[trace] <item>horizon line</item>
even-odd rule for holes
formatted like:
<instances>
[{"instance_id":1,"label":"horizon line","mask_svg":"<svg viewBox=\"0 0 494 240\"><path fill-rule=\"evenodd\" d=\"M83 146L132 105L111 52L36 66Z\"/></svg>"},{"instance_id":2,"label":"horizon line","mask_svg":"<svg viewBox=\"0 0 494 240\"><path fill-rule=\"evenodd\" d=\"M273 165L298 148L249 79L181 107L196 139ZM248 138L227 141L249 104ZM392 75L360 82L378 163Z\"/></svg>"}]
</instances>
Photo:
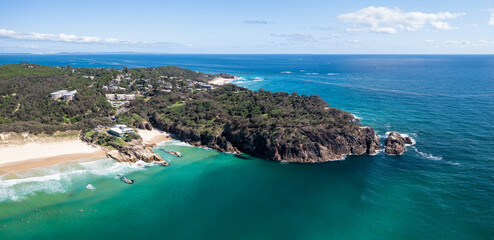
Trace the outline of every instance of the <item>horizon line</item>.
<instances>
[{"instance_id":1,"label":"horizon line","mask_svg":"<svg viewBox=\"0 0 494 240\"><path fill-rule=\"evenodd\" d=\"M494 53L171 53L149 52L141 52L125 51L120 52L63 52L41 53L31 53L27 52L23 53L4 53L0 52L0 55L102 55L106 54L119 55L139 55L137 54L148 55L485 55L494 55Z\"/></svg>"}]
</instances>

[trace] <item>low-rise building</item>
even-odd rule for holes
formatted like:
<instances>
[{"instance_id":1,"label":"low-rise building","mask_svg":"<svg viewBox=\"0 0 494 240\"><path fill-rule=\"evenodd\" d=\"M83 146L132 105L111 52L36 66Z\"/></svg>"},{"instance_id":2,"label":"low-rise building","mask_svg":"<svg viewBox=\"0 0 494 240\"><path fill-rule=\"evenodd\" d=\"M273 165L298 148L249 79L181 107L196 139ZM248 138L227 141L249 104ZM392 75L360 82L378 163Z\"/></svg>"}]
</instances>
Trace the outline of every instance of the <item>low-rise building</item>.
<instances>
[{"instance_id":1,"label":"low-rise building","mask_svg":"<svg viewBox=\"0 0 494 240\"><path fill-rule=\"evenodd\" d=\"M109 100L115 100L115 94L105 94L106 98Z\"/></svg>"},{"instance_id":2,"label":"low-rise building","mask_svg":"<svg viewBox=\"0 0 494 240\"><path fill-rule=\"evenodd\" d=\"M77 90L73 90L73 91L68 92L63 95L63 99L69 101L73 100L73 97L74 99L76 92L77 94Z\"/></svg>"},{"instance_id":3,"label":"low-rise building","mask_svg":"<svg viewBox=\"0 0 494 240\"><path fill-rule=\"evenodd\" d=\"M58 90L60 91L50 93L50 97L55 100L62 98L64 95L65 94L69 91L65 90Z\"/></svg>"},{"instance_id":4,"label":"low-rise building","mask_svg":"<svg viewBox=\"0 0 494 240\"><path fill-rule=\"evenodd\" d=\"M213 86L206 84L200 84L198 85L202 88L209 89L213 89Z\"/></svg>"},{"instance_id":5,"label":"low-rise building","mask_svg":"<svg viewBox=\"0 0 494 240\"><path fill-rule=\"evenodd\" d=\"M116 94L116 99L119 100L125 100L126 98L125 94Z\"/></svg>"},{"instance_id":6,"label":"low-rise building","mask_svg":"<svg viewBox=\"0 0 494 240\"><path fill-rule=\"evenodd\" d=\"M125 94L125 99L129 101L133 100L137 99L136 98L135 94L127 94L126 96Z\"/></svg>"},{"instance_id":7,"label":"low-rise building","mask_svg":"<svg viewBox=\"0 0 494 240\"><path fill-rule=\"evenodd\" d=\"M126 125L122 124L117 124L119 125L115 125L107 132L110 134L114 135L118 137L121 137L135 132L133 128L131 128Z\"/></svg>"}]
</instances>

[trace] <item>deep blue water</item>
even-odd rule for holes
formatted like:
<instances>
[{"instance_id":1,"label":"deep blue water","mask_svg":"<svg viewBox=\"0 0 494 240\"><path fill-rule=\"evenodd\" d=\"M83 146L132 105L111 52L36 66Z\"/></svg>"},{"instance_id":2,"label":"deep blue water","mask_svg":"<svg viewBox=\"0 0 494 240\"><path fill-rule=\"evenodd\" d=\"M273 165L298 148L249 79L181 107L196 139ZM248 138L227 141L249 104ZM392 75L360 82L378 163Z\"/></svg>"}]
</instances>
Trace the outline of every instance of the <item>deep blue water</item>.
<instances>
[{"instance_id":1,"label":"deep blue water","mask_svg":"<svg viewBox=\"0 0 494 240\"><path fill-rule=\"evenodd\" d=\"M159 207L159 202L151 201L155 206L147 208L147 215L137 212L130 215L151 226L146 227L152 237L160 236L157 221L162 220L174 228L165 231L162 237L186 239L197 238L220 239L243 238L272 239L277 237L302 239L494 239L494 56L414 55L405 56L397 55L116 55L0 55L0 64L17 63L22 61L53 66L96 67L141 67L175 65L209 73L228 73L245 78L233 83L255 90L283 91L309 95L318 94L334 107L348 111L361 118L362 124L371 126L383 137L387 131L397 131L411 136L417 142L403 156L393 157L380 154L373 156L350 156L344 161L309 165L281 164L259 160L246 161L223 154L214 154L203 149L189 150L193 156L208 155L204 161L187 160L165 170L154 169L137 172L136 176L160 179L154 186L162 191L152 191L150 186L143 185L141 190L134 190L144 198L166 197L166 207ZM144 233L117 227L112 228L119 237L129 237ZM25 204L35 206L39 193L28 199L0 204ZM18 221L19 212L0 216L0 222ZM67 197L55 206L77 204L81 200L71 200ZM100 217L86 217L80 221L107 223ZM60 225L76 230L79 219ZM111 192L113 197L124 200L127 192ZM96 206L103 204L101 199L85 196ZM98 228L102 237L110 233ZM86 236L92 233L80 230ZM122 207L133 206L129 202ZM20 211L29 211L19 206ZM34 229L31 236L38 234ZM110 211L104 217L114 214Z\"/></svg>"}]
</instances>

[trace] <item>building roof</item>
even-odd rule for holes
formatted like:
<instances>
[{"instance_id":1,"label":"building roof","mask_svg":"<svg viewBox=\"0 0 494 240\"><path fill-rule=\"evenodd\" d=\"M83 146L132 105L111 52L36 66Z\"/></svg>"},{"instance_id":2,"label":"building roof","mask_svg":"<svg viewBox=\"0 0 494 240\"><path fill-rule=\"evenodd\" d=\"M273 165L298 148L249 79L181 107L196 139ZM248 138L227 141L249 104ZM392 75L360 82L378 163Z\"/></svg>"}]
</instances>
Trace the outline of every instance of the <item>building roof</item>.
<instances>
[{"instance_id":1,"label":"building roof","mask_svg":"<svg viewBox=\"0 0 494 240\"><path fill-rule=\"evenodd\" d=\"M60 90L58 91L50 93L54 95L59 94L63 94L67 93L67 90Z\"/></svg>"}]
</instances>

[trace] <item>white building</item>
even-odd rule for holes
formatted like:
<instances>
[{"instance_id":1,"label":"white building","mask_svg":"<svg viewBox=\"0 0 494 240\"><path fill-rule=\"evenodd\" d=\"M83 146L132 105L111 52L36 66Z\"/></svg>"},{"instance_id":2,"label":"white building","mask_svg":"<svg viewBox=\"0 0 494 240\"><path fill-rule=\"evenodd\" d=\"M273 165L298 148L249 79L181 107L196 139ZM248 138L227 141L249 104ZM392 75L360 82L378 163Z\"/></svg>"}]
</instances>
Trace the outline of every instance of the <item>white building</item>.
<instances>
[{"instance_id":1,"label":"white building","mask_svg":"<svg viewBox=\"0 0 494 240\"><path fill-rule=\"evenodd\" d=\"M69 91L66 90L61 90L59 91L50 93L50 97L55 100L58 99L62 98L64 95L65 94Z\"/></svg>"},{"instance_id":2,"label":"white building","mask_svg":"<svg viewBox=\"0 0 494 240\"><path fill-rule=\"evenodd\" d=\"M120 125L114 125L108 132L108 133L116 136L121 137L127 134L130 134L135 132L133 128L127 127L129 126L122 124L118 124Z\"/></svg>"},{"instance_id":3,"label":"white building","mask_svg":"<svg viewBox=\"0 0 494 240\"><path fill-rule=\"evenodd\" d=\"M73 90L73 91L68 92L63 95L63 99L68 101L73 100L74 97L77 92L77 90Z\"/></svg>"},{"instance_id":4,"label":"white building","mask_svg":"<svg viewBox=\"0 0 494 240\"><path fill-rule=\"evenodd\" d=\"M106 98L109 100L115 100L115 94L105 94Z\"/></svg>"},{"instance_id":5,"label":"white building","mask_svg":"<svg viewBox=\"0 0 494 240\"><path fill-rule=\"evenodd\" d=\"M116 99L119 100L125 100L126 99L126 95L124 94L116 94Z\"/></svg>"}]
</instances>

